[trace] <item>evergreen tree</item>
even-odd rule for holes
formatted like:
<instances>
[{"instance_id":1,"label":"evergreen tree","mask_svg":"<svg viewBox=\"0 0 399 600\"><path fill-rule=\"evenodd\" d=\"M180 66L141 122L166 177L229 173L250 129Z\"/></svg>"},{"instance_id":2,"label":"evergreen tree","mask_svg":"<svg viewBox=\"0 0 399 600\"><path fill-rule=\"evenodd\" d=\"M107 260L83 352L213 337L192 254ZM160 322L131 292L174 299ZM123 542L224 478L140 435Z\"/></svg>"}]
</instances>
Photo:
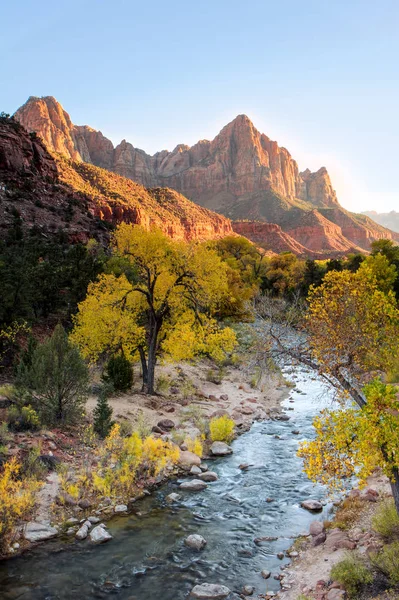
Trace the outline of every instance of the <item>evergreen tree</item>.
<instances>
[{"instance_id":1,"label":"evergreen tree","mask_svg":"<svg viewBox=\"0 0 399 600\"><path fill-rule=\"evenodd\" d=\"M105 384L100 391L96 406L93 411L94 423L94 430L103 439L108 435L113 425L112 416L113 410L108 401L108 397L112 391L112 386Z\"/></svg>"}]
</instances>

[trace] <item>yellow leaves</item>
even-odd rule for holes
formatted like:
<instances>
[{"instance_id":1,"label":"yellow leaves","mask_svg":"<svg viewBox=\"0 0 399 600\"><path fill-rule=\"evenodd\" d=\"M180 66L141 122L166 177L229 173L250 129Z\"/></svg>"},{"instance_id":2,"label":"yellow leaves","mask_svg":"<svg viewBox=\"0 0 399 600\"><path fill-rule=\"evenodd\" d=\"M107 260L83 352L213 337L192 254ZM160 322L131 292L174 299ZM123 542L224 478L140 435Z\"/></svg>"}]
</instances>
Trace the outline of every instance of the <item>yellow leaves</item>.
<instances>
[{"instance_id":1,"label":"yellow leaves","mask_svg":"<svg viewBox=\"0 0 399 600\"><path fill-rule=\"evenodd\" d=\"M121 349L128 358L135 358L138 346L146 346L154 331L155 326L160 328L157 347L176 360L190 359L199 354L206 355L220 361L236 346L235 333L230 329L221 329L212 315L216 314L219 304L229 297L227 268L216 252L201 244L174 242L158 231L148 232L138 226L120 224L114 236L114 248L117 255L130 264L132 272L128 279L124 274L105 274L89 286L87 297L79 306L79 311L74 320L74 329L70 337L79 347L83 355L94 362L105 352L114 352Z\"/></svg>"},{"instance_id":2,"label":"yellow leaves","mask_svg":"<svg viewBox=\"0 0 399 600\"><path fill-rule=\"evenodd\" d=\"M210 421L209 425L210 433L210 439L213 441L218 441L229 442L233 439L234 435L234 429L235 425L234 421L226 415L222 415L224 416L214 418Z\"/></svg>"},{"instance_id":3,"label":"yellow leaves","mask_svg":"<svg viewBox=\"0 0 399 600\"><path fill-rule=\"evenodd\" d=\"M190 437L186 437L184 441L187 447L188 451L189 451L195 454L200 457L202 457L203 453L203 445L202 440L198 437L194 438Z\"/></svg>"},{"instance_id":4,"label":"yellow leaves","mask_svg":"<svg viewBox=\"0 0 399 600\"><path fill-rule=\"evenodd\" d=\"M334 488L339 488L343 479L356 475L362 484L379 466L388 477L392 477L393 470L399 468L399 401L396 396L396 391L393 386L385 385L378 379L363 388L368 403L361 409L353 408L331 411L324 411L314 421L316 439L300 444L298 454L304 461L304 470L312 481L320 481Z\"/></svg>"},{"instance_id":5,"label":"yellow leaves","mask_svg":"<svg viewBox=\"0 0 399 600\"><path fill-rule=\"evenodd\" d=\"M75 494L79 495L83 489L91 493L127 499L133 495L138 479L157 476L167 467L176 463L179 458L179 448L171 442L166 442L159 438L149 437L142 439L137 431L127 437L121 437L120 424L114 424L109 435L104 441L96 452L97 468L89 471L82 470L74 482L62 481L63 489L75 497Z\"/></svg>"},{"instance_id":6,"label":"yellow leaves","mask_svg":"<svg viewBox=\"0 0 399 600\"><path fill-rule=\"evenodd\" d=\"M41 484L36 481L29 479L18 480L18 475L21 466L14 457L3 465L3 469L0 475L0 546L5 549L15 527L20 519L26 518L34 505L36 497L36 493Z\"/></svg>"},{"instance_id":7,"label":"yellow leaves","mask_svg":"<svg viewBox=\"0 0 399 600\"><path fill-rule=\"evenodd\" d=\"M392 362L399 346L399 313L393 292L383 293L378 287L376 278L372 274L367 264L356 273L348 271L337 272L333 271L326 274L322 285L316 288L311 288L308 296L309 308L307 319L307 327L314 356L320 363L324 369L331 373L342 365L347 368L353 376L360 379L370 371L386 370Z\"/></svg>"},{"instance_id":8,"label":"yellow leaves","mask_svg":"<svg viewBox=\"0 0 399 600\"><path fill-rule=\"evenodd\" d=\"M187 311L181 315L177 321L169 327L166 337L162 345L162 349L169 358L175 361L190 360L198 355L209 356L217 362L221 362L225 358L227 354L233 351L237 344L236 333L230 328L220 328L216 320L204 317L199 322L193 313Z\"/></svg>"},{"instance_id":9,"label":"yellow leaves","mask_svg":"<svg viewBox=\"0 0 399 600\"><path fill-rule=\"evenodd\" d=\"M132 286L124 275L118 278L113 275L102 275L97 282L90 284L86 299L79 306L79 311L74 320L74 329L70 337L72 341L78 345L84 357L95 362L104 351L114 351L121 347L127 357L132 357L137 347L144 339L144 329L138 323L140 311L140 304L142 300L138 293L132 291Z\"/></svg>"}]
</instances>

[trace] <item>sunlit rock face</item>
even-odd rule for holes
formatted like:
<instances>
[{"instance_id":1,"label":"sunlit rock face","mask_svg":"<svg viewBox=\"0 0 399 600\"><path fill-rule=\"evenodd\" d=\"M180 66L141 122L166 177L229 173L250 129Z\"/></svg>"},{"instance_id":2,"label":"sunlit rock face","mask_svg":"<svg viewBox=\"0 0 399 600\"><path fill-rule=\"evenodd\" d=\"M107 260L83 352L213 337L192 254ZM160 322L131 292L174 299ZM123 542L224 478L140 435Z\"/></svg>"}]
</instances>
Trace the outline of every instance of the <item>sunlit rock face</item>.
<instances>
[{"instance_id":1,"label":"sunlit rock face","mask_svg":"<svg viewBox=\"0 0 399 600\"><path fill-rule=\"evenodd\" d=\"M199 205L222 214L240 223L233 228L259 244L278 252L285 249L304 255L333 255L369 249L371 242L382 237L398 239L399 237L365 216L356 215L343 209L340 205L325 166L313 173L308 169L300 173L297 164L288 151L258 131L247 116L240 115L222 129L212 141L202 140L191 147L181 144L172 151L164 150L151 156L124 140L115 147L102 133L87 126L75 126L68 114L53 97L31 97L16 113L16 117L28 131L34 131L43 138L48 148L71 159L92 164L119 174L146 187L165 187L174 189ZM260 226L259 223L275 223L281 230ZM253 228L242 224L243 220L258 223Z\"/></svg>"}]
</instances>

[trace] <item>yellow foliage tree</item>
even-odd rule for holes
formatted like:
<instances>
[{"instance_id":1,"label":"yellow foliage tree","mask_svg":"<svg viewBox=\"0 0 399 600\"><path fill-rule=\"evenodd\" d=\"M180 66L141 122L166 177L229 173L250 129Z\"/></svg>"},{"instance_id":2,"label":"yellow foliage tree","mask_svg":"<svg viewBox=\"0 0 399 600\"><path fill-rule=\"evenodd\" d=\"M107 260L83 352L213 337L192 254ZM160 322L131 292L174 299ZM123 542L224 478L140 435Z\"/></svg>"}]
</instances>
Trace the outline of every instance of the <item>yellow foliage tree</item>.
<instances>
[{"instance_id":1,"label":"yellow foliage tree","mask_svg":"<svg viewBox=\"0 0 399 600\"><path fill-rule=\"evenodd\" d=\"M386 286L384 294L380 274L387 266L381 262L366 261L355 274L348 271L327 273L321 286L310 289L307 325L313 362L304 360L315 367L334 385L338 386L346 392L346 399L354 400L354 407L343 407L337 411L326 411L315 419L316 439L301 446L300 455L304 458L305 470L312 479L335 485L338 480L356 474L363 480L379 465L390 478L396 506L399 512L399 404L394 387L384 384L377 378L370 383L371 379L386 371L394 361L399 349L399 312L393 292Z\"/></svg>"},{"instance_id":2,"label":"yellow foliage tree","mask_svg":"<svg viewBox=\"0 0 399 600\"><path fill-rule=\"evenodd\" d=\"M173 241L159 231L148 232L138 226L121 224L114 235L114 256L131 266L128 275L106 274L90 286L87 297L79 306L72 338L79 346L84 356L94 361L103 353L121 350L128 356L135 357L137 353L141 360L143 376L143 391L153 394L156 361L161 354L168 355L175 359L189 359L198 354L209 355L218 360L233 350L236 340L234 332L228 328L220 328L215 318L219 305L228 294L227 268L216 252L200 244Z\"/></svg>"}]
</instances>

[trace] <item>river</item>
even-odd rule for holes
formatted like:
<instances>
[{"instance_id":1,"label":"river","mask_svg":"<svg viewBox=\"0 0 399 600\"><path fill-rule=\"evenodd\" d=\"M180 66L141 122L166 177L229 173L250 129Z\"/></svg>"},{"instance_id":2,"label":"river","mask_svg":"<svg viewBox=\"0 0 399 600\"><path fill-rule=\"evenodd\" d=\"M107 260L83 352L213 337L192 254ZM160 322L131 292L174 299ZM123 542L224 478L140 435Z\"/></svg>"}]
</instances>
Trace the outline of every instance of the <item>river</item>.
<instances>
[{"instance_id":1,"label":"river","mask_svg":"<svg viewBox=\"0 0 399 600\"><path fill-rule=\"evenodd\" d=\"M169 506L164 497L177 489L177 482L171 482L137 504L139 514L116 518L109 522L109 529L114 539L101 546L92 546L89 541L59 540L47 543L20 557L4 561L0 566L0 600L88 600L114 597L118 600L183 600L195 584L203 582L221 583L238 593L244 585L254 585L257 593L280 589L280 582L272 578L289 559L279 560L276 555L288 549L293 544L293 537L307 531L311 520L326 518L329 504L316 516L300 507L300 501L311 498L324 500L327 492L320 486L314 487L301 471L301 462L296 455L299 441L312 437L312 419L324 403L331 401L332 396L312 371L297 366L285 370L287 378L293 378L296 385L283 405L290 417L290 421L270 421L254 424L250 430L232 443L234 453L229 457L212 461L210 468L218 473L220 479L202 492L182 492L182 502ZM198 533L207 540L207 547L199 554L185 547L182 540L190 533ZM254 539L267 536L278 539L255 544ZM273 576L266 581L260 574L263 569L271 571ZM238 468L243 462L252 465L247 471Z\"/></svg>"}]
</instances>

